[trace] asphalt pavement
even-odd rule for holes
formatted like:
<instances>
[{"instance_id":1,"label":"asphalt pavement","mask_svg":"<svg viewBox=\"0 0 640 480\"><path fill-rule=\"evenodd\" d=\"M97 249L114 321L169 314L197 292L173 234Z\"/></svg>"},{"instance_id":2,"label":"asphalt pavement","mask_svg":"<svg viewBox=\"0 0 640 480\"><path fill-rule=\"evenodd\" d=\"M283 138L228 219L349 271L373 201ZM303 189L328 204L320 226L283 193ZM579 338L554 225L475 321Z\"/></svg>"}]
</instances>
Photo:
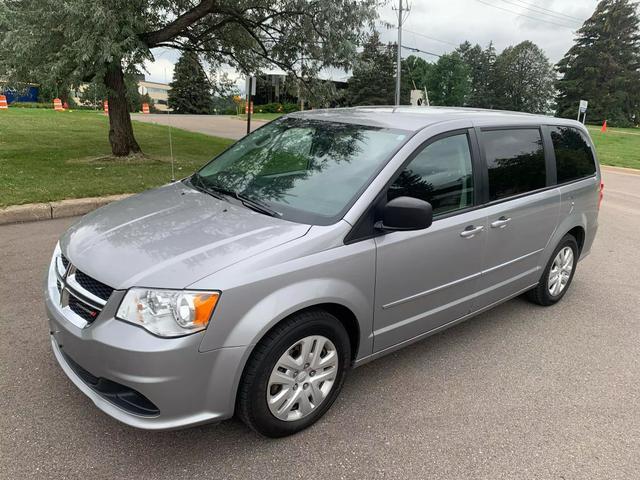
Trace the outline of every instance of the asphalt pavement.
<instances>
[{"instance_id":1,"label":"asphalt pavement","mask_svg":"<svg viewBox=\"0 0 640 480\"><path fill-rule=\"evenodd\" d=\"M239 139L246 135L246 121L241 120L234 116L216 115L178 115L156 114L132 114L132 119L143 122L170 126L186 130L224 138ZM251 118L251 131L264 125L265 121Z\"/></svg>"},{"instance_id":2,"label":"asphalt pavement","mask_svg":"<svg viewBox=\"0 0 640 480\"><path fill-rule=\"evenodd\" d=\"M640 475L640 188L640 176L607 172L605 200L600 214L600 229L591 255L580 263L571 288L561 303L551 308L538 307L518 298L462 324L351 372L339 400L317 425L291 438L272 440L259 437L236 420L173 432L147 432L125 426L103 414L63 375L50 350L49 337L42 301L42 278L57 238L75 218L0 227L0 479L254 479L339 478L502 479L637 479Z\"/></svg>"}]
</instances>

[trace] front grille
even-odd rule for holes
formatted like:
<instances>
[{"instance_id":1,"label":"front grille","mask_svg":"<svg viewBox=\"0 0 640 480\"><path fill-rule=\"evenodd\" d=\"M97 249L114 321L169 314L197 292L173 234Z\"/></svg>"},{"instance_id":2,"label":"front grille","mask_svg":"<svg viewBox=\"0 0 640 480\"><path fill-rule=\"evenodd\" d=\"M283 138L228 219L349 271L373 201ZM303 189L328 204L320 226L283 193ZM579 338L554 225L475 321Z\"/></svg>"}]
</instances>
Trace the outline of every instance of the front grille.
<instances>
[{"instance_id":1,"label":"front grille","mask_svg":"<svg viewBox=\"0 0 640 480\"><path fill-rule=\"evenodd\" d=\"M78 270L75 273L75 280L85 289L89 292L98 297L102 299L106 302L111 295L114 289L96 280L82 272Z\"/></svg>"},{"instance_id":2,"label":"front grille","mask_svg":"<svg viewBox=\"0 0 640 480\"><path fill-rule=\"evenodd\" d=\"M76 315L87 323L79 326L83 328L89 325L97 318L113 292L114 289L103 283L78 270L64 255L60 254L59 258L55 260L56 264L54 266L57 273L56 286L60 294L60 304L62 308L67 307ZM64 271L60 270L64 267Z\"/></svg>"},{"instance_id":3,"label":"front grille","mask_svg":"<svg viewBox=\"0 0 640 480\"><path fill-rule=\"evenodd\" d=\"M70 294L68 300L68 305L71 310L90 324L96 319L100 312L101 311L82 301Z\"/></svg>"}]
</instances>

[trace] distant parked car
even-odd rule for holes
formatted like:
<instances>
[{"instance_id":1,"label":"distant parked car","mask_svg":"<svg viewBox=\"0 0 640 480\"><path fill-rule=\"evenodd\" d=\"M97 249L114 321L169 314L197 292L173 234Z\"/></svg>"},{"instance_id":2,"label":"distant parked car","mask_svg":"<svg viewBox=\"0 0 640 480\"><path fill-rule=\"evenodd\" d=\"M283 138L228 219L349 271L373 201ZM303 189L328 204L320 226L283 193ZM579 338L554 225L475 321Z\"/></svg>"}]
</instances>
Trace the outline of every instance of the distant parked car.
<instances>
[{"instance_id":1,"label":"distant parked car","mask_svg":"<svg viewBox=\"0 0 640 480\"><path fill-rule=\"evenodd\" d=\"M336 400L349 370L471 317L524 292L539 305L554 305L568 292L578 261L589 253L597 228L602 188L594 147L585 128L575 121L512 113L466 109L381 107L302 112L284 116L245 137L188 178L102 208L84 217L64 234L54 252L45 288L53 351L64 372L104 412L129 425L149 429L168 429L222 420L236 414L260 434L276 437L292 434L316 422Z\"/></svg>"}]
</instances>

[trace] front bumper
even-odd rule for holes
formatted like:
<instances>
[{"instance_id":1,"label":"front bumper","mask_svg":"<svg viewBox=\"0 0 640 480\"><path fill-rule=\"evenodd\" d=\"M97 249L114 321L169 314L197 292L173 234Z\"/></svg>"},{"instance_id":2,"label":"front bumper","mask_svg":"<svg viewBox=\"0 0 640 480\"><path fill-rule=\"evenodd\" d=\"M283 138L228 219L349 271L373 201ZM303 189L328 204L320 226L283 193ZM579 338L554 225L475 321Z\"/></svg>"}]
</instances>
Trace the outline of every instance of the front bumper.
<instances>
[{"instance_id":1,"label":"front bumper","mask_svg":"<svg viewBox=\"0 0 640 480\"><path fill-rule=\"evenodd\" d=\"M99 409L116 419L130 426L153 430L171 429L223 420L233 415L236 390L248 351L248 347L236 347L200 352L199 347L204 333L169 339L156 337L139 327L114 319L115 310L124 293L116 291L96 320L85 328L79 327L67 310L60 307L55 274L51 268L45 287L45 304L49 322L53 352L62 369L77 387L91 399ZM78 366L95 378L105 379L108 385L112 382L141 394L158 409L151 414L141 415L113 401L113 397L104 394L79 373Z\"/></svg>"}]
</instances>

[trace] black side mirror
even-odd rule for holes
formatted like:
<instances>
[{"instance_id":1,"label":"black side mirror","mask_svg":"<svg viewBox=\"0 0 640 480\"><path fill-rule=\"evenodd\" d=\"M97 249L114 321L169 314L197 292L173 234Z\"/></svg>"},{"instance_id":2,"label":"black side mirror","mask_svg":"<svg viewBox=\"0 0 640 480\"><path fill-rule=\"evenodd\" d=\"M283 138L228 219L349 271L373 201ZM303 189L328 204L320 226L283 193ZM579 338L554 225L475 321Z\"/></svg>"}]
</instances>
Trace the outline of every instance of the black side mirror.
<instances>
[{"instance_id":1,"label":"black side mirror","mask_svg":"<svg viewBox=\"0 0 640 480\"><path fill-rule=\"evenodd\" d=\"M376 223L376 228L381 230L390 231L403 231L420 230L425 229L431 226L433 218L433 213L431 204L425 201L416 198L408 197L398 197L388 202L384 207L382 211L382 220Z\"/></svg>"}]
</instances>

